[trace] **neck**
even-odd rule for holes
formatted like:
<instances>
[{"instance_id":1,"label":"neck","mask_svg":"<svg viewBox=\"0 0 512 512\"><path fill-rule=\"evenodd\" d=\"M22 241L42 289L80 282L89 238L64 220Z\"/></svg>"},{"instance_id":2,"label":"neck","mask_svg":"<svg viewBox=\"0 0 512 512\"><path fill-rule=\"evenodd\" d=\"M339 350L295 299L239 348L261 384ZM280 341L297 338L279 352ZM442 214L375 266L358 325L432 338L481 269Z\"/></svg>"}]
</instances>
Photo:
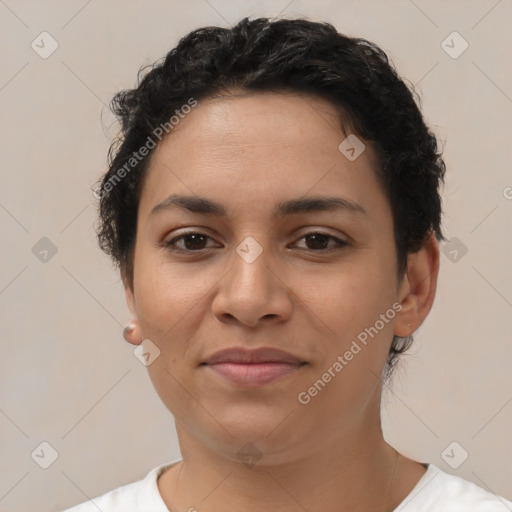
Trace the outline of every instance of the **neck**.
<instances>
[{"instance_id":1,"label":"neck","mask_svg":"<svg viewBox=\"0 0 512 512\"><path fill-rule=\"evenodd\" d=\"M195 509L210 512L225 511L227 502L232 509L254 512L264 509L275 509L285 512L295 512L299 510L330 512L392 512L412 489L425 470L421 465L401 456L383 439L380 422L372 421L337 436L312 440L310 445L316 447L313 452L301 447L301 453L280 455L271 458L263 457L253 465L241 463L236 457L224 455L217 450L211 450L176 422L183 460L162 475L158 482L160 494L171 511Z\"/></svg>"}]
</instances>

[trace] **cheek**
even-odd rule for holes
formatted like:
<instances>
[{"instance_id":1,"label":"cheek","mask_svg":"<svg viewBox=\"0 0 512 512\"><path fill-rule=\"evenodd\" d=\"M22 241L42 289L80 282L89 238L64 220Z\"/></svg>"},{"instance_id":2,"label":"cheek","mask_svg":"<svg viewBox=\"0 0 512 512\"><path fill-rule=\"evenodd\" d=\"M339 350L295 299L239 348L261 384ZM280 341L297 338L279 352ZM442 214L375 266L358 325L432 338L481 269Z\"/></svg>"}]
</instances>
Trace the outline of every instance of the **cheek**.
<instances>
[{"instance_id":1,"label":"cheek","mask_svg":"<svg viewBox=\"0 0 512 512\"><path fill-rule=\"evenodd\" d=\"M159 250L154 252L146 251L141 251L135 270L135 286L139 311L144 319L154 327L164 328L168 329L187 313L200 299L207 289L203 280L199 279L197 271L193 272L184 264L171 264Z\"/></svg>"},{"instance_id":2,"label":"cheek","mask_svg":"<svg viewBox=\"0 0 512 512\"><path fill-rule=\"evenodd\" d=\"M345 411L356 416L364 414L369 397L373 396L388 353L393 334L393 319L395 315L392 305L394 300L392 280L388 269L382 268L379 262L372 264L367 261L343 269L339 268L337 274L326 278L309 279L303 280L301 298L308 306L305 310L315 312L314 318L320 318L319 327L325 335L322 339L322 352L319 358L319 362L308 381L308 386L313 386L324 374L329 383L313 400L311 409L318 418L323 418L326 423L332 422L338 413L332 411ZM386 321L382 321L380 315L389 311ZM326 375L329 369L332 373Z\"/></svg>"},{"instance_id":3,"label":"cheek","mask_svg":"<svg viewBox=\"0 0 512 512\"><path fill-rule=\"evenodd\" d=\"M374 248L355 251L336 264L306 263L301 268L281 267L283 281L291 291L284 289L280 292L288 295L296 310L306 316L305 320L315 332L326 335L326 353L341 349L363 330L372 325L391 305L394 282L391 278L391 256L386 259L384 251ZM199 330L213 299L212 289L219 288L219 293L224 293L222 280L228 270L221 264L207 264L203 262L173 262L162 252L142 248L138 256L134 279L139 317L145 338L155 339L164 351L171 344L173 350L180 352L179 344L184 343Z\"/></svg>"},{"instance_id":4,"label":"cheek","mask_svg":"<svg viewBox=\"0 0 512 512\"><path fill-rule=\"evenodd\" d=\"M304 273L296 285L295 291L301 300L314 315L311 318L321 320L322 329L328 332L341 342L351 339L367 326L372 324L391 306L393 285L389 278L389 269L383 268L380 262L372 262L368 251L366 260L362 257L356 262L337 266L328 272L322 271Z\"/></svg>"}]
</instances>

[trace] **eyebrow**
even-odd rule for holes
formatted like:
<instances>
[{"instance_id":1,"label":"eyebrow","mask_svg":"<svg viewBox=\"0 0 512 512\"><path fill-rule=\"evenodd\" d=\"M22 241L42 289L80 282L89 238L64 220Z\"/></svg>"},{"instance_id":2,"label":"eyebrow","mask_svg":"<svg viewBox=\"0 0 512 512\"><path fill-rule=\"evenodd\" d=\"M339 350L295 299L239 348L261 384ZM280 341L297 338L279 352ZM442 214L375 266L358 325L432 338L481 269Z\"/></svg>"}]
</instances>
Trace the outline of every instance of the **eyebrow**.
<instances>
[{"instance_id":1,"label":"eyebrow","mask_svg":"<svg viewBox=\"0 0 512 512\"><path fill-rule=\"evenodd\" d=\"M368 218L366 210L359 204L345 198L337 197L313 196L283 201L276 205L272 214L275 219L289 215L304 213L329 211L338 211L342 210ZM227 211L223 205L206 198L195 196L189 196L172 194L161 202L155 205L150 212L150 216L162 211L177 208L184 209L196 214L211 215L219 217L227 217Z\"/></svg>"}]
</instances>

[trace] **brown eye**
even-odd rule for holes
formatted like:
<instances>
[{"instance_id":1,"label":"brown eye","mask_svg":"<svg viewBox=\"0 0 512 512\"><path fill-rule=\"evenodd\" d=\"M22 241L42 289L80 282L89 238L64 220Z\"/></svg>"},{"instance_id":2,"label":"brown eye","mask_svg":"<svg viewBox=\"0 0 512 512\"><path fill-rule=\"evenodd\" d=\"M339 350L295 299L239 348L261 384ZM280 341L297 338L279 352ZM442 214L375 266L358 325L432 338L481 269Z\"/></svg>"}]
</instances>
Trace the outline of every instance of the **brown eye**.
<instances>
[{"instance_id":1,"label":"brown eye","mask_svg":"<svg viewBox=\"0 0 512 512\"><path fill-rule=\"evenodd\" d=\"M306 243L307 246L305 250L309 250L315 252L328 252L339 249L349 244L331 235L325 233L317 232L313 232L305 235L300 238L300 240L309 240ZM330 247L327 247L329 240L333 240L337 243Z\"/></svg>"},{"instance_id":2,"label":"brown eye","mask_svg":"<svg viewBox=\"0 0 512 512\"><path fill-rule=\"evenodd\" d=\"M174 238L169 241L164 243L165 249L187 252L198 252L210 248L205 245L208 239L212 238L202 232L188 232ZM317 232L312 232L302 236L299 240L306 240L306 247L301 249L313 252L331 252L342 248L349 244L333 236L325 233ZM334 241L334 245L329 247L329 241ZM179 242L183 242L181 246L177 245Z\"/></svg>"},{"instance_id":3,"label":"brown eye","mask_svg":"<svg viewBox=\"0 0 512 512\"><path fill-rule=\"evenodd\" d=\"M210 237L203 233L197 232L189 232L181 235L165 243L165 247L170 250L180 250L192 252L198 251L206 248L208 248L204 246L206 240L210 238ZM176 242L183 240L184 247L180 247L176 245Z\"/></svg>"}]
</instances>

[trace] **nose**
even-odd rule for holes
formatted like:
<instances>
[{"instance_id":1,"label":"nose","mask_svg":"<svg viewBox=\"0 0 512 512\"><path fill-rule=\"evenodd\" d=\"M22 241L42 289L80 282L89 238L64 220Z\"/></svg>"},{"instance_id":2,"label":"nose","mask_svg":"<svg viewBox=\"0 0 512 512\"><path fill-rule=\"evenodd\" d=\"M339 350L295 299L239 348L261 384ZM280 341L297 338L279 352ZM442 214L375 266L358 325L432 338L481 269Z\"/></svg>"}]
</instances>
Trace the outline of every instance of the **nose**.
<instances>
[{"instance_id":1,"label":"nose","mask_svg":"<svg viewBox=\"0 0 512 512\"><path fill-rule=\"evenodd\" d=\"M212 311L221 322L239 322L251 327L255 327L264 320L279 323L286 321L291 315L293 305L292 298L292 293L282 266L278 265L270 254L270 250L265 249L254 259L246 257L242 244L238 251L233 254L232 266L219 284L219 288L212 304Z\"/></svg>"}]
</instances>

